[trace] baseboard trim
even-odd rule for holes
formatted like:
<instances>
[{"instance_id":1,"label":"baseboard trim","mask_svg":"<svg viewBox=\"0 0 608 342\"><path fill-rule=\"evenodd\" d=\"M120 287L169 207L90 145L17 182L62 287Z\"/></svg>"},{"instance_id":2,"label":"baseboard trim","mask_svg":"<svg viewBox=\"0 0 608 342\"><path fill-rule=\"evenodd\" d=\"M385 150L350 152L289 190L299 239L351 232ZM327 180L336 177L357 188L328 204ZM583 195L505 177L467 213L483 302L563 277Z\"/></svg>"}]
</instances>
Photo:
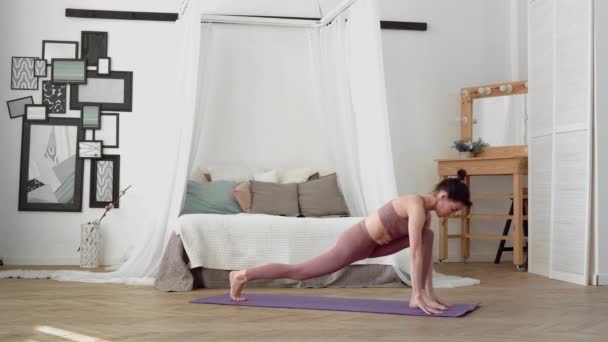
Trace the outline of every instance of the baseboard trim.
<instances>
[{"instance_id":1,"label":"baseboard trim","mask_svg":"<svg viewBox=\"0 0 608 342\"><path fill-rule=\"evenodd\" d=\"M80 261L79 257L26 257L18 256L14 257L4 256L4 266L50 266L79 265Z\"/></svg>"},{"instance_id":2,"label":"baseboard trim","mask_svg":"<svg viewBox=\"0 0 608 342\"><path fill-rule=\"evenodd\" d=\"M470 256L467 260L467 262L489 262L493 263L495 259L496 255L495 253L489 253L485 254L474 254ZM458 255L449 255L447 259L442 262L463 262L462 258ZM501 259L501 263L512 263L513 259L511 253L505 253ZM437 255L434 260L439 260Z\"/></svg>"},{"instance_id":3,"label":"baseboard trim","mask_svg":"<svg viewBox=\"0 0 608 342\"><path fill-rule=\"evenodd\" d=\"M604 286L608 285L608 275L597 275L597 285Z\"/></svg>"},{"instance_id":4,"label":"baseboard trim","mask_svg":"<svg viewBox=\"0 0 608 342\"><path fill-rule=\"evenodd\" d=\"M575 274L556 271L551 271L550 274L550 278L553 279L567 282L585 286L589 285L587 277L581 274Z\"/></svg>"}]
</instances>

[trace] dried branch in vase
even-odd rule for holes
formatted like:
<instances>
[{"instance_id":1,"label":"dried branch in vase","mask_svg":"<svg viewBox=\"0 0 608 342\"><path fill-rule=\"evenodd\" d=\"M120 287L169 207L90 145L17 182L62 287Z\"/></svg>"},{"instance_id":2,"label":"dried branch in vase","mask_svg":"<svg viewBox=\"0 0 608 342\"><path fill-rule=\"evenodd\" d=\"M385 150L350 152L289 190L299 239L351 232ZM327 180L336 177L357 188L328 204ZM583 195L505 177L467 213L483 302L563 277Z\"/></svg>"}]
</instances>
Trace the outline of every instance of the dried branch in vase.
<instances>
[{"instance_id":1,"label":"dried branch in vase","mask_svg":"<svg viewBox=\"0 0 608 342\"><path fill-rule=\"evenodd\" d=\"M99 224L107 214L110 211L119 203L120 199L126 192L131 186L130 184L129 186L119 192L119 196L118 197L114 202L110 203L105 206L105 210L102 216L97 220L92 222L88 222L88 224L92 224L94 223Z\"/></svg>"}]
</instances>

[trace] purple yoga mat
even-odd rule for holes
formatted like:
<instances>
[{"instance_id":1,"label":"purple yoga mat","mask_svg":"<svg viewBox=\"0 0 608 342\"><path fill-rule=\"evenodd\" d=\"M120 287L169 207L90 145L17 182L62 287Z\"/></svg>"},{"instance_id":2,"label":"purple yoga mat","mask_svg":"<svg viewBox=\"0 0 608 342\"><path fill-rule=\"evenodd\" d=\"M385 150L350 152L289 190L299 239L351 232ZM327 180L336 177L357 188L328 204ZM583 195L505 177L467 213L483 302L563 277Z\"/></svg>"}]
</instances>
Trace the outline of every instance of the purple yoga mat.
<instances>
[{"instance_id":1,"label":"purple yoga mat","mask_svg":"<svg viewBox=\"0 0 608 342\"><path fill-rule=\"evenodd\" d=\"M340 311L374 313L421 316L440 317L461 317L474 310L479 306L476 304L455 304L451 306L445 311L440 314L428 315L419 309L409 309L407 301L380 300L330 297L304 296L280 295L258 294L242 294L249 300L241 302L236 302L231 300L229 294L223 294L216 296L202 298L191 301L190 303L201 304L211 304L241 306L300 309Z\"/></svg>"}]
</instances>

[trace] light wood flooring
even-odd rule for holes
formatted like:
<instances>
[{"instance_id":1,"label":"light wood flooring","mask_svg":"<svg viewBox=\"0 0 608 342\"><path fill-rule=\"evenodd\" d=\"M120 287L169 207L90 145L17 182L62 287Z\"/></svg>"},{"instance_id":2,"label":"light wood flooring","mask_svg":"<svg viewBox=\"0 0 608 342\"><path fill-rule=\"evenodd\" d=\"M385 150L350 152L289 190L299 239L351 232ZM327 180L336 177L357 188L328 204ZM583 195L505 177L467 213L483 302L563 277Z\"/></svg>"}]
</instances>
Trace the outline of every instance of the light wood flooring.
<instances>
[{"instance_id":1,"label":"light wood flooring","mask_svg":"<svg viewBox=\"0 0 608 342\"><path fill-rule=\"evenodd\" d=\"M193 299L222 293L226 290L200 290L183 293L163 293L151 287L70 283L42 280L0 279L0 341L260 341L423 341L427 342L444 341L608 341L608 287L584 287L547 279L536 275L516 272L508 263L497 265L486 263L454 264L436 264L436 270L442 273L481 278L481 285L454 289L439 289L439 293L448 301L454 303L481 303L481 308L463 318L437 318L338 312L202 305L187 303ZM256 288L245 292L409 300L410 289L264 289Z\"/></svg>"}]
</instances>

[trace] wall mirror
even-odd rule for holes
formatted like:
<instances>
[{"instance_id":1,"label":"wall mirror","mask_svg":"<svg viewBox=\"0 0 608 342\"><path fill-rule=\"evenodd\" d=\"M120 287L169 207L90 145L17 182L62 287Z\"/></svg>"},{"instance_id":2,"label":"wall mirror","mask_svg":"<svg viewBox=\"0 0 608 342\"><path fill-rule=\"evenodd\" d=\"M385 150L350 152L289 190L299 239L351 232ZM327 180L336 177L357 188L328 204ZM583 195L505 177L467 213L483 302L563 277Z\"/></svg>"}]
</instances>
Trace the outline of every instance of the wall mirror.
<instances>
[{"instance_id":1,"label":"wall mirror","mask_svg":"<svg viewBox=\"0 0 608 342\"><path fill-rule=\"evenodd\" d=\"M461 113L462 117L461 138L476 140L480 138L490 144L480 156L491 154L527 155L527 81L512 82L463 88L461 96Z\"/></svg>"}]
</instances>

